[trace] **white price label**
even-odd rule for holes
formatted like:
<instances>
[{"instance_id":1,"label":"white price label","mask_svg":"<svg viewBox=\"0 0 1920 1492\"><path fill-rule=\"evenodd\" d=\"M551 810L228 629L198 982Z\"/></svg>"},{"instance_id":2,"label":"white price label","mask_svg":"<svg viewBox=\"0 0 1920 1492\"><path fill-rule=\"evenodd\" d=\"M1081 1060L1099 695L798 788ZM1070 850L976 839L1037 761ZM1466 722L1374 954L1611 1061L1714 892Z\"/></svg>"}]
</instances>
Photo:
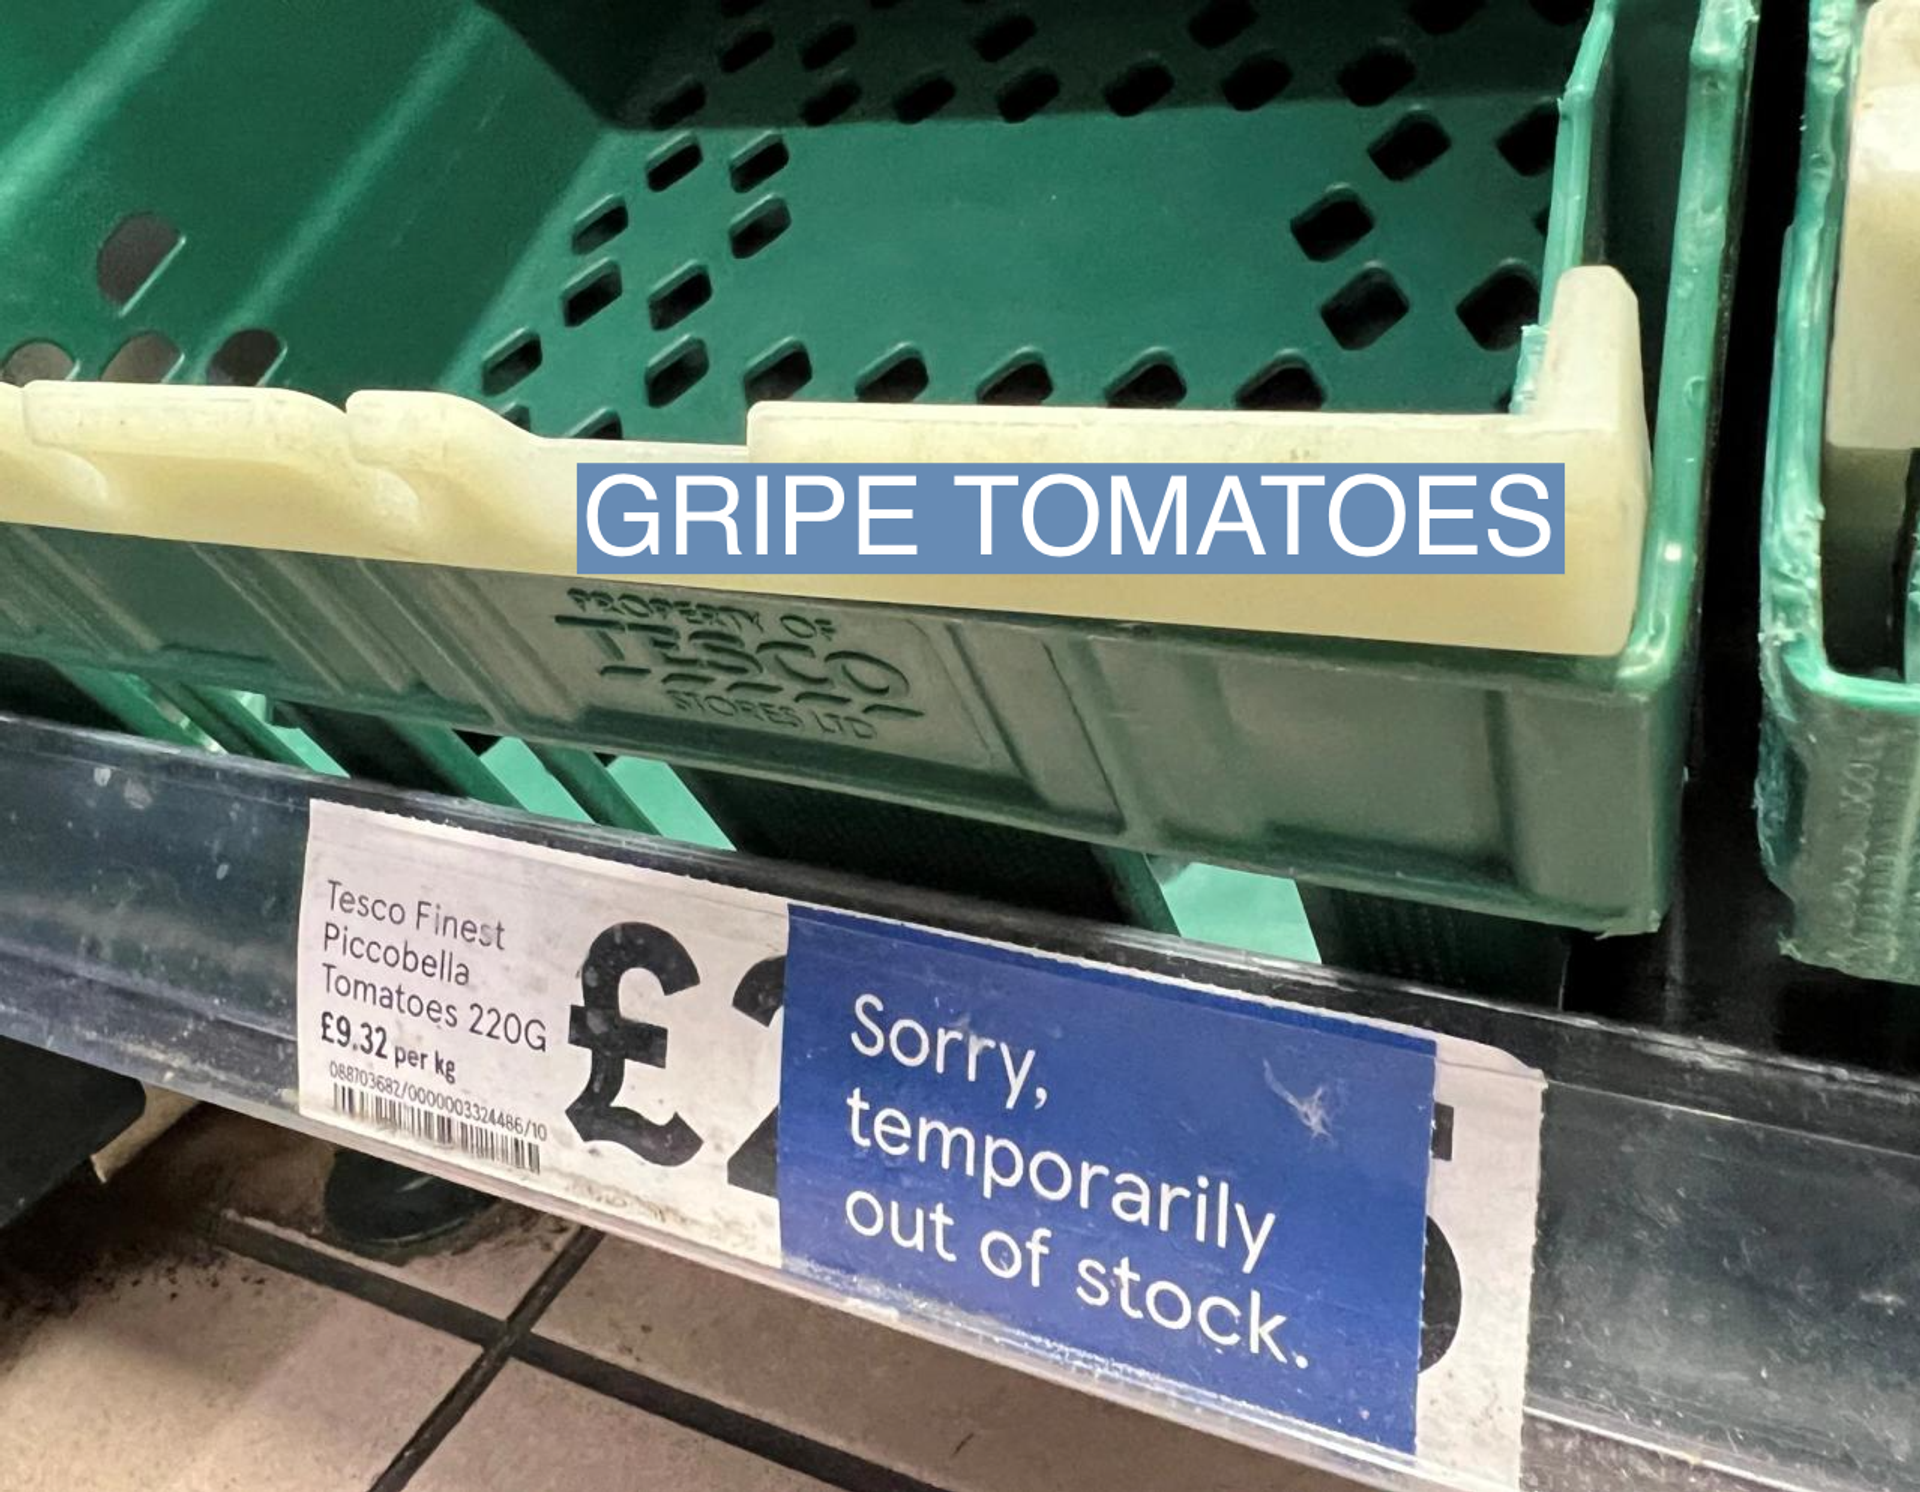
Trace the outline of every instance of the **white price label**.
<instances>
[{"instance_id":1,"label":"white price label","mask_svg":"<svg viewBox=\"0 0 1920 1492\"><path fill-rule=\"evenodd\" d=\"M779 1263L778 1213L771 1191L771 1124L780 1088L779 960L786 950L787 904L780 899L318 801L312 808L299 939L299 1106L302 1112L763 1263Z\"/></svg>"},{"instance_id":2,"label":"white price label","mask_svg":"<svg viewBox=\"0 0 1920 1492\"><path fill-rule=\"evenodd\" d=\"M664 1235L800 1274L923 1320L999 1320L1023 1341L1055 1344L1044 1360L1080 1362L1300 1419L1510 1485L1518 1472L1543 1082L1513 1058L1477 1043L878 919L446 826L314 802L298 939L298 1104L304 1114L421 1156L429 1168L489 1176L566 1201L615 1229Z\"/></svg>"}]
</instances>

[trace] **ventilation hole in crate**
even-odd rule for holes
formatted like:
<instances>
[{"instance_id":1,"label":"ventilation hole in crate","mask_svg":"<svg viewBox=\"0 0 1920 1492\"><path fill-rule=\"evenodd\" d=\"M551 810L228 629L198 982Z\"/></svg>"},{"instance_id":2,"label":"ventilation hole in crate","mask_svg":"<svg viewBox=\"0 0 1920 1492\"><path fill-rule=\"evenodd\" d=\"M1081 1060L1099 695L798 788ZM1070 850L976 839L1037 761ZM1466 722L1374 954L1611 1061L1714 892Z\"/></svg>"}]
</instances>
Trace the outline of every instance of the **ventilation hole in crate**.
<instances>
[{"instance_id":1,"label":"ventilation hole in crate","mask_svg":"<svg viewBox=\"0 0 1920 1492\"><path fill-rule=\"evenodd\" d=\"M763 251L791 227L791 213L782 198L773 197L759 203L735 221L729 228L729 239L733 256L738 259L748 259Z\"/></svg>"},{"instance_id":2,"label":"ventilation hole in crate","mask_svg":"<svg viewBox=\"0 0 1920 1492\"><path fill-rule=\"evenodd\" d=\"M1174 80L1166 66L1155 59L1147 59L1134 64L1102 90L1111 112L1121 117L1137 116L1165 98L1172 91Z\"/></svg>"},{"instance_id":3,"label":"ventilation hole in crate","mask_svg":"<svg viewBox=\"0 0 1920 1492\"><path fill-rule=\"evenodd\" d=\"M1413 0L1407 10L1416 25L1426 34L1436 36L1451 34L1459 29L1485 6L1485 0Z\"/></svg>"},{"instance_id":4,"label":"ventilation hole in crate","mask_svg":"<svg viewBox=\"0 0 1920 1492\"><path fill-rule=\"evenodd\" d=\"M1216 49L1229 44L1245 32L1256 20L1256 12L1248 0L1213 0L1189 20L1188 31L1193 40L1203 48Z\"/></svg>"},{"instance_id":5,"label":"ventilation hole in crate","mask_svg":"<svg viewBox=\"0 0 1920 1492\"><path fill-rule=\"evenodd\" d=\"M1422 111L1416 111L1407 115L1368 147L1368 154L1382 174L1392 181L1408 180L1428 168L1450 149L1451 140L1433 116Z\"/></svg>"},{"instance_id":6,"label":"ventilation hole in crate","mask_svg":"<svg viewBox=\"0 0 1920 1492\"><path fill-rule=\"evenodd\" d=\"M1517 173L1526 177L1536 176L1550 169L1553 163L1558 121L1557 104L1544 100L1500 135L1496 143L1500 153Z\"/></svg>"},{"instance_id":7,"label":"ventilation hole in crate","mask_svg":"<svg viewBox=\"0 0 1920 1492\"><path fill-rule=\"evenodd\" d=\"M674 128L691 118L703 108L706 102L706 89L700 81L689 79L655 104L648 117L652 128L663 130Z\"/></svg>"},{"instance_id":8,"label":"ventilation hole in crate","mask_svg":"<svg viewBox=\"0 0 1920 1492\"><path fill-rule=\"evenodd\" d=\"M646 167L645 176L648 187L655 192L665 191L692 173L703 161L703 151L698 141L690 136L685 136L670 144L655 154Z\"/></svg>"},{"instance_id":9,"label":"ventilation hole in crate","mask_svg":"<svg viewBox=\"0 0 1920 1492\"><path fill-rule=\"evenodd\" d=\"M805 101L800 109L803 123L815 127L827 125L842 116L858 101L861 91L858 85L849 79L842 78L831 83Z\"/></svg>"},{"instance_id":10,"label":"ventilation hole in crate","mask_svg":"<svg viewBox=\"0 0 1920 1492\"><path fill-rule=\"evenodd\" d=\"M1320 307L1321 318L1340 345L1347 350L1356 351L1372 345L1407 314L1410 305L1399 287L1385 270L1375 266L1363 271Z\"/></svg>"},{"instance_id":11,"label":"ventilation hole in crate","mask_svg":"<svg viewBox=\"0 0 1920 1492\"><path fill-rule=\"evenodd\" d=\"M1590 13L1590 0L1530 0L1531 8L1543 19L1554 26L1566 26L1585 21Z\"/></svg>"},{"instance_id":12,"label":"ventilation hole in crate","mask_svg":"<svg viewBox=\"0 0 1920 1492\"><path fill-rule=\"evenodd\" d=\"M1154 353L1133 366L1106 390L1107 404L1119 408L1169 408L1179 405L1188 393L1187 384L1171 357L1164 353Z\"/></svg>"},{"instance_id":13,"label":"ventilation hole in crate","mask_svg":"<svg viewBox=\"0 0 1920 1492\"><path fill-rule=\"evenodd\" d=\"M790 342L771 354L749 371L743 381L743 389L748 403L791 398L811 381L813 374L811 360L804 346L797 342Z\"/></svg>"},{"instance_id":14,"label":"ventilation hole in crate","mask_svg":"<svg viewBox=\"0 0 1920 1492\"><path fill-rule=\"evenodd\" d=\"M580 326L606 309L621 296L623 288L621 275L617 266L607 264L567 289L562 296L562 315L564 324L569 327Z\"/></svg>"},{"instance_id":15,"label":"ventilation hole in crate","mask_svg":"<svg viewBox=\"0 0 1920 1492\"><path fill-rule=\"evenodd\" d=\"M857 34L852 24L838 20L824 28L803 44L800 53L801 66L810 71L823 69L839 58L855 44Z\"/></svg>"},{"instance_id":16,"label":"ventilation hole in crate","mask_svg":"<svg viewBox=\"0 0 1920 1492\"><path fill-rule=\"evenodd\" d=\"M529 409L523 404L514 403L507 406L498 411L501 418L523 430L531 430L531 417Z\"/></svg>"},{"instance_id":17,"label":"ventilation hole in crate","mask_svg":"<svg viewBox=\"0 0 1920 1492\"><path fill-rule=\"evenodd\" d=\"M910 402L926 390L929 384L929 375L925 361L917 350L907 348L895 351L861 375L856 382L856 397L863 402Z\"/></svg>"},{"instance_id":18,"label":"ventilation hole in crate","mask_svg":"<svg viewBox=\"0 0 1920 1492\"><path fill-rule=\"evenodd\" d=\"M710 366L707 348L701 340L689 337L683 339L654 359L647 367L644 378L647 401L654 408L666 407L681 398L706 376Z\"/></svg>"},{"instance_id":19,"label":"ventilation hole in crate","mask_svg":"<svg viewBox=\"0 0 1920 1492\"><path fill-rule=\"evenodd\" d=\"M976 52L987 63L999 63L1029 41L1037 33L1037 25L1028 15L1015 13L994 21L976 35L973 45Z\"/></svg>"},{"instance_id":20,"label":"ventilation hole in crate","mask_svg":"<svg viewBox=\"0 0 1920 1492\"><path fill-rule=\"evenodd\" d=\"M497 734L475 730L455 728L453 734L476 756L483 755L501 742L502 737Z\"/></svg>"},{"instance_id":21,"label":"ventilation hole in crate","mask_svg":"<svg viewBox=\"0 0 1920 1492\"><path fill-rule=\"evenodd\" d=\"M225 339L209 360L206 380L214 385L256 386L263 382L282 356L285 346L275 332L262 328L246 328L235 332Z\"/></svg>"},{"instance_id":22,"label":"ventilation hole in crate","mask_svg":"<svg viewBox=\"0 0 1920 1492\"><path fill-rule=\"evenodd\" d=\"M1282 93L1292 79L1291 70L1285 62L1273 54L1262 53L1248 58L1238 65L1222 83L1222 94L1234 109L1245 112L1260 108L1271 102Z\"/></svg>"},{"instance_id":23,"label":"ventilation hole in crate","mask_svg":"<svg viewBox=\"0 0 1920 1492\"><path fill-rule=\"evenodd\" d=\"M726 43L717 54L718 65L723 73L732 74L740 71L767 54L773 46L773 33L765 27L755 27L739 34Z\"/></svg>"},{"instance_id":24,"label":"ventilation hole in crate","mask_svg":"<svg viewBox=\"0 0 1920 1492\"><path fill-rule=\"evenodd\" d=\"M1508 385L1495 397L1492 407L1496 413L1506 414L1511 412L1514 395L1514 389L1512 385Z\"/></svg>"},{"instance_id":25,"label":"ventilation hole in crate","mask_svg":"<svg viewBox=\"0 0 1920 1492\"><path fill-rule=\"evenodd\" d=\"M1040 354L1028 352L1017 355L981 383L976 394L977 403L991 405L1037 405L1046 401L1054 391L1054 383Z\"/></svg>"},{"instance_id":26,"label":"ventilation hole in crate","mask_svg":"<svg viewBox=\"0 0 1920 1492\"><path fill-rule=\"evenodd\" d=\"M571 433L572 438L614 440L623 439L623 425L619 412L609 409L603 409L587 419Z\"/></svg>"},{"instance_id":27,"label":"ventilation hole in crate","mask_svg":"<svg viewBox=\"0 0 1920 1492\"><path fill-rule=\"evenodd\" d=\"M14 348L0 363L0 382L16 385L43 380L64 380L72 374L76 365L74 359L61 347L51 341L40 340L26 342Z\"/></svg>"},{"instance_id":28,"label":"ventilation hole in crate","mask_svg":"<svg viewBox=\"0 0 1920 1492\"><path fill-rule=\"evenodd\" d=\"M96 267L98 287L111 303L125 307L153 281L182 241L182 234L167 220L153 213L136 213L121 220L106 236L98 255Z\"/></svg>"},{"instance_id":29,"label":"ventilation hole in crate","mask_svg":"<svg viewBox=\"0 0 1920 1492\"><path fill-rule=\"evenodd\" d=\"M1537 232L1544 238L1549 235L1550 221L1550 207L1544 207L1534 214L1532 221Z\"/></svg>"},{"instance_id":30,"label":"ventilation hole in crate","mask_svg":"<svg viewBox=\"0 0 1920 1492\"><path fill-rule=\"evenodd\" d=\"M1010 123L1021 123L1038 113L1059 96L1062 87L1056 75L1044 69L1035 69L1023 74L1000 89L995 98L1001 118Z\"/></svg>"},{"instance_id":31,"label":"ventilation hole in crate","mask_svg":"<svg viewBox=\"0 0 1920 1492\"><path fill-rule=\"evenodd\" d=\"M713 291L710 275L703 266L693 264L654 288L649 297L649 318L654 330L667 330L681 322L711 300Z\"/></svg>"},{"instance_id":32,"label":"ventilation hole in crate","mask_svg":"<svg viewBox=\"0 0 1920 1492\"><path fill-rule=\"evenodd\" d=\"M584 254L600 248L625 231L631 219L625 203L615 200L597 207L580 220L573 231L571 242L574 252Z\"/></svg>"},{"instance_id":33,"label":"ventilation hole in crate","mask_svg":"<svg viewBox=\"0 0 1920 1492\"><path fill-rule=\"evenodd\" d=\"M1335 258L1361 240L1373 228L1375 220L1360 198L1351 189L1337 188L1330 191L1311 207L1293 219L1290 225L1291 232L1309 259L1319 262Z\"/></svg>"},{"instance_id":34,"label":"ventilation hole in crate","mask_svg":"<svg viewBox=\"0 0 1920 1492\"><path fill-rule=\"evenodd\" d=\"M129 339L112 356L101 370L100 379L107 382L154 383L163 381L180 363L182 355L177 345L163 334L145 331Z\"/></svg>"},{"instance_id":35,"label":"ventilation hole in crate","mask_svg":"<svg viewBox=\"0 0 1920 1492\"><path fill-rule=\"evenodd\" d=\"M1287 354L1277 359L1260 370L1237 390L1233 400L1237 408L1252 411L1314 411L1324 406L1325 390L1307 362L1297 355Z\"/></svg>"},{"instance_id":36,"label":"ventilation hole in crate","mask_svg":"<svg viewBox=\"0 0 1920 1492\"><path fill-rule=\"evenodd\" d=\"M777 136L770 136L757 141L734 156L729 167L731 185L736 192L747 192L763 184L781 171L790 162L790 153L783 140Z\"/></svg>"},{"instance_id":37,"label":"ventilation hole in crate","mask_svg":"<svg viewBox=\"0 0 1920 1492\"><path fill-rule=\"evenodd\" d=\"M955 85L943 75L935 74L912 85L896 99L893 106L896 117L904 123L911 124L921 122L937 113L953 100L956 94Z\"/></svg>"},{"instance_id":38,"label":"ventilation hole in crate","mask_svg":"<svg viewBox=\"0 0 1920 1492\"><path fill-rule=\"evenodd\" d=\"M1352 102L1363 107L1372 107L1384 102L1407 86L1416 74L1412 56L1403 48L1393 43L1382 43L1371 48L1341 69L1337 77L1338 86Z\"/></svg>"},{"instance_id":39,"label":"ventilation hole in crate","mask_svg":"<svg viewBox=\"0 0 1920 1492\"><path fill-rule=\"evenodd\" d=\"M538 334L526 333L494 352L483 364L481 385L483 393L489 396L497 395L511 389L540 367L543 359L543 350Z\"/></svg>"},{"instance_id":40,"label":"ventilation hole in crate","mask_svg":"<svg viewBox=\"0 0 1920 1492\"><path fill-rule=\"evenodd\" d=\"M1532 274L1519 264L1503 265L1459 302L1456 310L1460 320L1481 347L1490 351L1511 348L1517 344L1525 327L1538 316L1538 286Z\"/></svg>"}]
</instances>

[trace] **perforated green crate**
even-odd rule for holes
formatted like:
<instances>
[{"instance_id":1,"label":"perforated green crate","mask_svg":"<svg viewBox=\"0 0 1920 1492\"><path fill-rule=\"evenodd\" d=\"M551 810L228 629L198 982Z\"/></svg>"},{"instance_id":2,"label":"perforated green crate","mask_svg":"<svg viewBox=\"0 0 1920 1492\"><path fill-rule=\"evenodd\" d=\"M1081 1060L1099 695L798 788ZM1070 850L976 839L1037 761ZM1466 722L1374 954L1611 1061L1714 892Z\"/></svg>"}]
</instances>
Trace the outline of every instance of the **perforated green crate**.
<instances>
[{"instance_id":1,"label":"perforated green crate","mask_svg":"<svg viewBox=\"0 0 1920 1492\"><path fill-rule=\"evenodd\" d=\"M1651 927L1663 906L1679 782L1698 517L1751 38L1745 6L1630 0L1586 16L1548 4L1159 5L654 6L616 23L595 7L444 4L272 14L174 0L74 20L29 12L0 70L20 264L0 290L0 339L12 369L286 384L336 399L357 387L436 387L476 396L542 432L734 441L753 398L1472 411L1527 397L1521 330L1564 267L1604 259L1638 291L1655 437L1654 487L1631 635L1617 657L1579 658L1036 616L634 588L621 600L677 647L727 612L814 628L805 667L855 652L910 683L906 708L841 731L799 731L763 712L687 713L610 654L565 580L17 525L0 532L0 648L22 655L586 749L629 749L766 781L754 812L913 857L954 851L900 843L916 824L787 791L801 785L1460 907L1609 930Z\"/></svg>"}]
</instances>

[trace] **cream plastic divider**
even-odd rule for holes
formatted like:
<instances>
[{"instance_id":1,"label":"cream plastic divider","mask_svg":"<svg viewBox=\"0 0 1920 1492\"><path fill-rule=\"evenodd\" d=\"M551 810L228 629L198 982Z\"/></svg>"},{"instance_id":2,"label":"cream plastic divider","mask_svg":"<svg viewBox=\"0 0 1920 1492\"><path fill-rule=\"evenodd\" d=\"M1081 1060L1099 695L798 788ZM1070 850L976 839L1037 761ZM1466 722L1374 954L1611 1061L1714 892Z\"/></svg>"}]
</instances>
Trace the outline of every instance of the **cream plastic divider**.
<instances>
[{"instance_id":1,"label":"cream plastic divider","mask_svg":"<svg viewBox=\"0 0 1920 1492\"><path fill-rule=\"evenodd\" d=\"M1914 352L1920 344L1920 0L1881 0L1867 11L1853 100L1828 379L1826 431L1830 445L1858 451L1910 451L1920 446L1920 366Z\"/></svg>"},{"instance_id":2,"label":"cream plastic divider","mask_svg":"<svg viewBox=\"0 0 1920 1492\"><path fill-rule=\"evenodd\" d=\"M750 412L746 447L536 438L464 399L431 393L363 392L344 410L288 390L63 383L0 388L0 521L148 537L573 577L577 462L1067 461L1565 462L1566 573L1540 576L657 576L658 583L706 589L1605 656L1625 645L1635 607L1650 474L1635 298L1617 271L1597 266L1570 270L1559 279L1544 355L1524 411L1502 415L1206 412L760 404Z\"/></svg>"},{"instance_id":3,"label":"cream plastic divider","mask_svg":"<svg viewBox=\"0 0 1920 1492\"><path fill-rule=\"evenodd\" d=\"M1821 488L1824 507L1822 550L1833 577L1825 599L1827 637L1838 651L1854 657L1876 656L1884 645L1885 577L1891 575L1907 521L1909 465L1920 440L1920 369L1913 356L1920 339L1920 0L1880 0L1865 12L1850 116L1848 157L1828 367ZM1857 575L1879 583L1850 584Z\"/></svg>"}]
</instances>

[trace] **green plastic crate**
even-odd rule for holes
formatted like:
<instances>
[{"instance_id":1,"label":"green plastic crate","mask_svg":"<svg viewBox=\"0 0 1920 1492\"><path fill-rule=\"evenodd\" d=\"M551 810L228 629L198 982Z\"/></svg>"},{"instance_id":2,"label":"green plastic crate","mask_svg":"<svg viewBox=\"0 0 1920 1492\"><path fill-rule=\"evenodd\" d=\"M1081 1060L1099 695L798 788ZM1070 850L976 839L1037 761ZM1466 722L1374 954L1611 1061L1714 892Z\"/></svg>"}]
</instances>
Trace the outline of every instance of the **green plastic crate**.
<instances>
[{"instance_id":1,"label":"green plastic crate","mask_svg":"<svg viewBox=\"0 0 1920 1492\"><path fill-rule=\"evenodd\" d=\"M1783 274L1771 419L1762 560L1762 660L1768 705L1757 794L1761 843L1769 873L1792 900L1792 929L1785 948L1796 957L1863 976L1920 984L1920 687L1899 677L1899 632L1920 617L1920 597L1908 596L1904 608L1887 607L1900 542L1897 513L1888 524L1823 525L1822 456L1828 354L1845 182L1851 93L1865 8L1854 0L1816 0L1812 14L1801 177Z\"/></svg>"},{"instance_id":2,"label":"green plastic crate","mask_svg":"<svg viewBox=\"0 0 1920 1492\"><path fill-rule=\"evenodd\" d=\"M1634 633L1618 658L1580 659L689 592L629 587L679 648L726 606L806 627L907 681L909 696L846 731L800 733L764 714L690 717L634 683L568 595L578 583L40 529L0 529L0 651L579 749L631 751L768 782L756 812L875 845L925 823L781 788L792 784L1402 898L1605 931L1651 928L1665 903L1681 779L1700 496L1714 400L1753 19L1741 0L1603 0L1590 19L1557 0L1381 0L1262 9L1243 4L686 4L609 14L582 4L349 4L263 13L230 0L121 2L78 18L29 11L0 63L1 236L15 269L0 286L0 342L19 366L289 385L334 398L366 385L471 393L541 432L737 440L747 402L764 397L1464 410L1505 407L1520 371L1523 327L1561 268L1597 259L1619 266L1639 293L1655 430L1655 484ZM101 251L155 260L102 281ZM892 846L911 859L955 853L944 843Z\"/></svg>"}]
</instances>

